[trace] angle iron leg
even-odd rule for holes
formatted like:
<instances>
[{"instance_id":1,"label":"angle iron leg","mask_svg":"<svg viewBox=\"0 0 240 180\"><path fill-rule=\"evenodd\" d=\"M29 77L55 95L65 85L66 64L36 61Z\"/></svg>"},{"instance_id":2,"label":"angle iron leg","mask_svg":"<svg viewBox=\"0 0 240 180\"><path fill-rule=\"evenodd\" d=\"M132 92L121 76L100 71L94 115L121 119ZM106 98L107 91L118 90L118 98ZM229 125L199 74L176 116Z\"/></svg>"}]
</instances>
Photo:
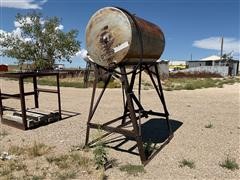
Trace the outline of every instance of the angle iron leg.
<instances>
[{"instance_id":1,"label":"angle iron leg","mask_svg":"<svg viewBox=\"0 0 240 180\"><path fill-rule=\"evenodd\" d=\"M37 87L37 78L34 74L33 79L34 96L35 108L39 108L38 94Z\"/></svg>"},{"instance_id":2,"label":"angle iron leg","mask_svg":"<svg viewBox=\"0 0 240 180\"><path fill-rule=\"evenodd\" d=\"M2 101L1 88L0 91L0 120L2 120L3 112L3 106Z\"/></svg>"},{"instance_id":3,"label":"angle iron leg","mask_svg":"<svg viewBox=\"0 0 240 180\"><path fill-rule=\"evenodd\" d=\"M87 146L88 145L90 129L90 125L89 125L92 118L97 108L104 93L108 84L109 84L110 80L112 76L111 72L110 74L109 74L107 79L101 92L94 106L94 102L96 91L98 80L98 66L96 66L95 69L95 79L93 84L93 88L91 101L90 106L88 119L87 124L86 137L85 142L85 146Z\"/></svg>"},{"instance_id":4,"label":"angle iron leg","mask_svg":"<svg viewBox=\"0 0 240 180\"><path fill-rule=\"evenodd\" d=\"M90 129L89 124L92 118L91 119L92 109L94 104L94 100L96 91L97 81L97 72L96 68L98 67L94 66L95 71L94 69L95 78L93 83L93 87L91 101L89 111L88 119L87 124L86 137L85 142L85 146L87 146L89 141L89 139Z\"/></svg>"},{"instance_id":5,"label":"angle iron leg","mask_svg":"<svg viewBox=\"0 0 240 180\"><path fill-rule=\"evenodd\" d=\"M22 118L24 129L25 130L27 130L28 129L27 124L26 108L25 100L24 89L24 84L23 77L20 77L19 80L19 84L20 96L21 106Z\"/></svg>"},{"instance_id":6,"label":"angle iron leg","mask_svg":"<svg viewBox=\"0 0 240 180\"><path fill-rule=\"evenodd\" d=\"M169 135L172 136L173 132L172 134L172 129L171 125L169 121L169 115L165 101L165 100L162 87L159 75L157 64L155 64L155 70L157 78L159 89L161 96L160 95L163 106L165 114L167 115L166 118L167 123L169 131Z\"/></svg>"},{"instance_id":7,"label":"angle iron leg","mask_svg":"<svg viewBox=\"0 0 240 180\"><path fill-rule=\"evenodd\" d=\"M143 136L139 135L139 128L137 122L137 120L133 104L133 101L131 95L133 92L132 93L133 84L129 84L126 73L126 71L125 67L120 67L123 78L124 83L125 87L124 86L128 105L128 109L130 113L130 117L132 122L135 136L135 140L136 138L138 148L141 161L143 164L146 160L146 157L143 146L142 137ZM136 72L132 72L134 73L133 76L137 75L136 74Z\"/></svg>"},{"instance_id":8,"label":"angle iron leg","mask_svg":"<svg viewBox=\"0 0 240 180\"><path fill-rule=\"evenodd\" d=\"M61 117L59 117L61 121L62 117L61 108L61 102L60 89L59 75L59 72L56 77L57 84L57 88L58 100L58 104L59 116Z\"/></svg>"}]
</instances>

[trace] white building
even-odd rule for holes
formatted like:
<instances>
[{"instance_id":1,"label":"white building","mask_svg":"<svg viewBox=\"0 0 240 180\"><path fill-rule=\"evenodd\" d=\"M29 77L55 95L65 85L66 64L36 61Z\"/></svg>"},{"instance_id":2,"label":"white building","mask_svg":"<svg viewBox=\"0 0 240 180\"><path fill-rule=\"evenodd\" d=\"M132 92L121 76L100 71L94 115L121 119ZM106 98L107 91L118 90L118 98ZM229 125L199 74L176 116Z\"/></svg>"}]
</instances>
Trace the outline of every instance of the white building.
<instances>
[{"instance_id":1,"label":"white building","mask_svg":"<svg viewBox=\"0 0 240 180\"><path fill-rule=\"evenodd\" d=\"M232 59L226 60L228 59L221 59L220 56L213 55L208 57L207 57L200 60L188 61L186 61L186 64L188 68L187 72L188 71L193 72L195 71L200 72L204 72L217 73L223 76L231 75L235 76L238 75L239 67L239 61L237 60Z\"/></svg>"}]
</instances>

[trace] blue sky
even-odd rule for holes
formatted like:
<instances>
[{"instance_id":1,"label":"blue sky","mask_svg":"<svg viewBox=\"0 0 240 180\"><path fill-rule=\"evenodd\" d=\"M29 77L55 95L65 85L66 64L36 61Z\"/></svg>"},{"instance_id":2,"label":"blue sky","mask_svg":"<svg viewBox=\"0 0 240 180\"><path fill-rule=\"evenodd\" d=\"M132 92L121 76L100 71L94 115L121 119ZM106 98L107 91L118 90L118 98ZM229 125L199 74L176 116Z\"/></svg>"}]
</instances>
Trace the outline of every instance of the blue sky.
<instances>
[{"instance_id":1,"label":"blue sky","mask_svg":"<svg viewBox=\"0 0 240 180\"><path fill-rule=\"evenodd\" d=\"M11 32L16 28L14 25L15 16L18 12L24 14L30 11L40 11L45 16L57 16L62 18L63 31L67 31L71 29L78 29L79 33L78 40L81 41L81 48L85 48L85 28L91 16L99 9L106 6L116 6L124 8L137 15L160 26L165 35L166 41L166 45L165 50L161 58L166 59L185 60L189 60L191 55L193 59L198 59L215 54L219 54L220 48L220 37L224 35L224 50L228 53L232 51L235 58L239 60L240 46L240 0L152 0L123 0L119 1L89 0L0 0L1 11L0 24L0 30L7 32ZM84 61L77 55L73 60L72 64L66 63L66 66L84 66ZM1 63L11 64L15 61L10 58L1 57Z\"/></svg>"}]
</instances>

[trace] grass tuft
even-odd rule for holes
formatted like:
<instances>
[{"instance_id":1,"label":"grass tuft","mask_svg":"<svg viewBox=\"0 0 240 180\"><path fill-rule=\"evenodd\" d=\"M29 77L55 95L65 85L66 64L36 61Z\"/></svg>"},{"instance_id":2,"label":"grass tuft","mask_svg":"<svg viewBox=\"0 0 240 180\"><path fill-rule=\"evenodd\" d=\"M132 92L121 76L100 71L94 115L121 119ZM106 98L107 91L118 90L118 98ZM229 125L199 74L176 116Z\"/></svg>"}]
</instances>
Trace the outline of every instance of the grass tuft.
<instances>
[{"instance_id":1,"label":"grass tuft","mask_svg":"<svg viewBox=\"0 0 240 180\"><path fill-rule=\"evenodd\" d=\"M210 121L210 123L204 126L206 128L213 128L213 125Z\"/></svg>"},{"instance_id":2,"label":"grass tuft","mask_svg":"<svg viewBox=\"0 0 240 180\"><path fill-rule=\"evenodd\" d=\"M239 169L239 166L236 161L237 160L227 157L228 158L219 164L219 165L224 168L234 171L234 170Z\"/></svg>"},{"instance_id":3,"label":"grass tuft","mask_svg":"<svg viewBox=\"0 0 240 180\"><path fill-rule=\"evenodd\" d=\"M73 170L68 170L70 171L66 171L59 173L60 172L56 173L56 175L58 180L74 179L76 179L77 175L77 172Z\"/></svg>"},{"instance_id":4,"label":"grass tuft","mask_svg":"<svg viewBox=\"0 0 240 180\"><path fill-rule=\"evenodd\" d=\"M50 147L42 143L38 143L34 142L34 145L32 147L26 148L27 154L28 152L29 157L36 157L41 156L48 153L51 149Z\"/></svg>"},{"instance_id":5,"label":"grass tuft","mask_svg":"<svg viewBox=\"0 0 240 180\"><path fill-rule=\"evenodd\" d=\"M185 159L183 159L183 160L179 162L179 164L180 162L179 167L181 167L181 168L186 166L192 169L195 168L195 164L194 161Z\"/></svg>"},{"instance_id":6,"label":"grass tuft","mask_svg":"<svg viewBox=\"0 0 240 180\"><path fill-rule=\"evenodd\" d=\"M100 171L99 180L107 180L108 177L105 173L104 169L103 169Z\"/></svg>"},{"instance_id":7,"label":"grass tuft","mask_svg":"<svg viewBox=\"0 0 240 180\"><path fill-rule=\"evenodd\" d=\"M67 155L62 155L58 157L47 157L46 160L51 164L53 163L61 169L66 169L70 167L71 165L71 161L70 163L69 156Z\"/></svg>"},{"instance_id":8,"label":"grass tuft","mask_svg":"<svg viewBox=\"0 0 240 180\"><path fill-rule=\"evenodd\" d=\"M2 166L0 169L0 176L5 176L9 175L12 171L11 170L8 166L4 165L6 166Z\"/></svg>"},{"instance_id":9,"label":"grass tuft","mask_svg":"<svg viewBox=\"0 0 240 180\"><path fill-rule=\"evenodd\" d=\"M141 173L145 173L144 167L141 165L136 165L126 164L128 165L124 165L120 167L120 171L124 171L128 173L127 174L136 176L140 174Z\"/></svg>"},{"instance_id":10,"label":"grass tuft","mask_svg":"<svg viewBox=\"0 0 240 180\"><path fill-rule=\"evenodd\" d=\"M84 167L89 167L91 163L91 159L90 159L87 157L82 156L78 154L70 154L70 156L72 160L77 166Z\"/></svg>"},{"instance_id":11,"label":"grass tuft","mask_svg":"<svg viewBox=\"0 0 240 180\"><path fill-rule=\"evenodd\" d=\"M103 142L99 141L96 145L95 149L93 151L95 163L97 167L97 169L105 168L105 164L106 165L108 161L107 157L107 153L105 145Z\"/></svg>"},{"instance_id":12,"label":"grass tuft","mask_svg":"<svg viewBox=\"0 0 240 180\"><path fill-rule=\"evenodd\" d=\"M0 176L6 176L10 175L13 171L17 171L26 170L27 168L27 166L20 161L14 160L10 160L5 163L3 164L0 164Z\"/></svg>"},{"instance_id":13,"label":"grass tuft","mask_svg":"<svg viewBox=\"0 0 240 180\"><path fill-rule=\"evenodd\" d=\"M42 176L33 175L31 178L31 180L41 180L46 179L44 178L46 177Z\"/></svg>"},{"instance_id":14,"label":"grass tuft","mask_svg":"<svg viewBox=\"0 0 240 180\"><path fill-rule=\"evenodd\" d=\"M91 159L88 158L75 153L75 154L66 155L62 155L57 157L51 156L52 157L47 157L46 160L51 164L53 163L61 169L67 169L71 167L82 167L88 169L91 163Z\"/></svg>"},{"instance_id":15,"label":"grass tuft","mask_svg":"<svg viewBox=\"0 0 240 180\"><path fill-rule=\"evenodd\" d=\"M7 136L8 135L10 134L4 129L1 131L0 132L0 140Z\"/></svg>"},{"instance_id":16,"label":"grass tuft","mask_svg":"<svg viewBox=\"0 0 240 180\"><path fill-rule=\"evenodd\" d=\"M144 146L144 150L146 157L150 157L151 155L154 151L156 147L155 148L156 144L152 143L152 141L150 140L146 142L142 145Z\"/></svg>"},{"instance_id":17,"label":"grass tuft","mask_svg":"<svg viewBox=\"0 0 240 180\"><path fill-rule=\"evenodd\" d=\"M186 77L184 78L169 78L163 82L163 86L165 90L169 91L176 90L192 90L197 89L208 88L213 87L222 88L224 84L229 84L240 83L240 79L238 78L232 78L234 79L226 78L225 79L219 78L214 79L212 78L196 78L192 77L186 78Z\"/></svg>"},{"instance_id":18,"label":"grass tuft","mask_svg":"<svg viewBox=\"0 0 240 180\"><path fill-rule=\"evenodd\" d=\"M24 148L17 146L13 145L9 147L8 152L11 154L13 154L18 156L24 154L25 150Z\"/></svg>"}]
</instances>

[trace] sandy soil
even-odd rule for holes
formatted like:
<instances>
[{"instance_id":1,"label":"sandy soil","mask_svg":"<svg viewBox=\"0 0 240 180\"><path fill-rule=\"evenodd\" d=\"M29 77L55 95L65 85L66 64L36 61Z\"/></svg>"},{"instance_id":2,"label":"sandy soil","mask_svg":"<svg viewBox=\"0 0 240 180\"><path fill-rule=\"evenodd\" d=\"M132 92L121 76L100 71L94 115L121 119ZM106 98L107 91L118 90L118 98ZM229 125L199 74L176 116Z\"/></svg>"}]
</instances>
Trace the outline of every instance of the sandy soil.
<instances>
[{"instance_id":1,"label":"sandy soil","mask_svg":"<svg viewBox=\"0 0 240 180\"><path fill-rule=\"evenodd\" d=\"M105 172L109 179L212 179L239 179L240 175L240 170L232 171L220 167L218 164L228 157L235 158L238 164L240 164L239 154L240 154L239 144L240 126L240 103L239 84L227 85L222 88L213 88L187 91L185 90L164 92L167 105L170 114L170 118L175 130L174 137L150 162L145 168L146 173L136 176L130 176L116 168L109 169ZM63 114L66 119L36 129L25 131L20 130L4 125L0 124L0 131L6 130L9 134L0 140L0 152L7 150L9 146L14 145L24 146L33 144L34 141L41 142L54 147L55 153L68 153L72 146L83 144L85 140L86 124L91 96L91 89L61 88L61 94ZM120 89L108 89L94 117L94 122L103 122L109 119L120 116L122 112L122 98ZM116 150L108 148L109 157L117 159L119 166L129 163L132 164L140 164L139 157L130 153ZM161 111L160 105L154 90L144 90L142 93L142 101L146 109ZM57 109L56 98L54 94L40 93L40 107L47 109ZM2 92L17 92L17 82L1 80L1 88ZM151 117L149 121L142 122L147 134L151 134L158 123L155 117ZM179 168L179 161L185 159L189 159L195 162L195 168L191 169L187 167ZM5 100L3 105L19 107L16 100ZM28 107L33 107L32 101L33 97L27 96L27 103ZM127 149L133 145L133 142L128 142L121 147ZM26 84L26 92L32 88L32 84ZM209 123L213 124L213 128L204 128ZM95 134L91 133L91 138ZM72 118L67 116L73 115ZM158 121L163 123L163 120Z\"/></svg>"}]
</instances>

